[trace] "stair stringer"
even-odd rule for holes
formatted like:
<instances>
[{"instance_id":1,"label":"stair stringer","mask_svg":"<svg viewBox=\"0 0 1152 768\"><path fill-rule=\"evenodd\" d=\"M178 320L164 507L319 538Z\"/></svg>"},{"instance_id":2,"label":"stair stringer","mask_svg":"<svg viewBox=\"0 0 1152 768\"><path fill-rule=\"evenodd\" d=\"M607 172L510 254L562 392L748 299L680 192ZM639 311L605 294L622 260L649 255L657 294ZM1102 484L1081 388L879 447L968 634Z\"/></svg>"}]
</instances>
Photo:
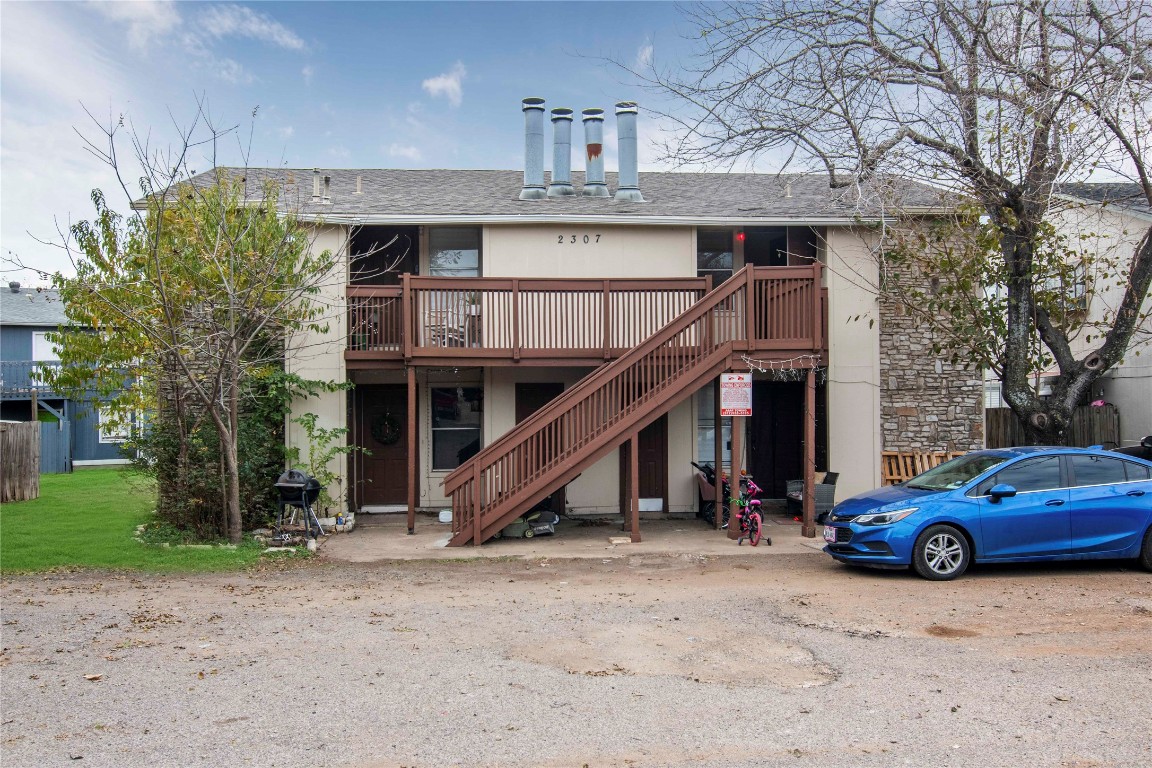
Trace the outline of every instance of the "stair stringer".
<instances>
[{"instance_id":1,"label":"stair stringer","mask_svg":"<svg viewBox=\"0 0 1152 768\"><path fill-rule=\"evenodd\" d=\"M637 409L625 419L622 425L627 427L622 434L607 434L603 439L584 448L579 459L540 476L503 504L486 511L482 524L481 543L488 540L543 498L571 482L588 468L628 441L632 435L644 429L692 395L705 383L730 368L733 351L730 344L718 349L689 368L684 369L685 380L677 382L673 396L650 407ZM472 528L461 529L449 542L447 546L462 546L472 540Z\"/></svg>"}]
</instances>

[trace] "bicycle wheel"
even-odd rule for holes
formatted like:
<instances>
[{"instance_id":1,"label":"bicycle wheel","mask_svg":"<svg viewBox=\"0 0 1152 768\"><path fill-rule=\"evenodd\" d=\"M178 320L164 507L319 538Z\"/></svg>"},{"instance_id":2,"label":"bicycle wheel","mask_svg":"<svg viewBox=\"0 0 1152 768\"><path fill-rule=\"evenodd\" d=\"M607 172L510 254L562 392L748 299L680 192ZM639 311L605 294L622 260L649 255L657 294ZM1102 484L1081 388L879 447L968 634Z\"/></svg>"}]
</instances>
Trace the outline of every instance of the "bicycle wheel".
<instances>
[{"instance_id":1,"label":"bicycle wheel","mask_svg":"<svg viewBox=\"0 0 1152 768\"><path fill-rule=\"evenodd\" d=\"M757 546L761 540L762 530L762 521L759 513L753 512L748 517L748 533L750 542L753 547Z\"/></svg>"}]
</instances>

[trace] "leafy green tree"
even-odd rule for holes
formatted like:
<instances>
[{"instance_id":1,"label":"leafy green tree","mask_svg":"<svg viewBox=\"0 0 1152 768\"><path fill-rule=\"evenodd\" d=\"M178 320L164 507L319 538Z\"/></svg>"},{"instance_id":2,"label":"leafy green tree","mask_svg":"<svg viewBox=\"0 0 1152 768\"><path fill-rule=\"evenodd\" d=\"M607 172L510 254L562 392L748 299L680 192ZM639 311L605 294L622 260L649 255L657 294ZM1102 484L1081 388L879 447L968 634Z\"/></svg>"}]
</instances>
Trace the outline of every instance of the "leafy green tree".
<instances>
[{"instance_id":1,"label":"leafy green tree","mask_svg":"<svg viewBox=\"0 0 1152 768\"><path fill-rule=\"evenodd\" d=\"M821 2L701 3L688 13L699 45L697 65L687 70L654 68L634 73L673 102L664 117L681 128L664 148L667 157L680 163L729 166L763 156L829 174L831 184L866 196L884 188L886 179L912 179L950 189L980 206L976 240L993 239L967 253L986 262L959 282L995 280L1004 290L981 303L975 284L964 299L981 318L965 325L975 334L953 337L963 352L984 351L1002 378L1006 398L1031 442L1063 443L1072 412L1100 376L1123 359L1140 322L1152 277L1152 227L1147 230L1119 271L1126 288L1106 327L1098 328L1087 354L1074 354L1066 314L1053 314L1050 287L1055 253L1064 248L1050 238L1050 216L1062 183L1089 181L1099 172L1131 181L1140 201L1152 207L1152 7L1147 0L1071 0L1064 2L1017 0L828 0ZM1033 375L1041 359L1051 360L1059 370L1050 398L1039 397ZM1003 317L1002 327L990 317L993 310Z\"/></svg>"},{"instance_id":2,"label":"leafy green tree","mask_svg":"<svg viewBox=\"0 0 1152 768\"><path fill-rule=\"evenodd\" d=\"M324 329L327 308L320 299L321 289L334 276L337 260L330 251L314 253L308 236L274 182L252 183L245 174L218 170L196 176L185 162L194 143L188 135L176 156L160 158L134 137L135 156L144 171L140 181L141 196L128 216L115 212L99 190L92 192L96 218L72 225L67 242L76 275L54 274L71 325L56 335L62 366L49 376L59 391L93 394L124 420L137 413L158 413L160 430L185 461L204 454L202 425L209 428L223 479L224 531L233 543L242 539L243 526L242 482L246 469L241 450L245 411L253 412L263 384L281 372L288 338L299 331ZM117 125L106 131L108 145L97 152L120 173L116 152ZM223 134L212 130L212 143Z\"/></svg>"}]
</instances>

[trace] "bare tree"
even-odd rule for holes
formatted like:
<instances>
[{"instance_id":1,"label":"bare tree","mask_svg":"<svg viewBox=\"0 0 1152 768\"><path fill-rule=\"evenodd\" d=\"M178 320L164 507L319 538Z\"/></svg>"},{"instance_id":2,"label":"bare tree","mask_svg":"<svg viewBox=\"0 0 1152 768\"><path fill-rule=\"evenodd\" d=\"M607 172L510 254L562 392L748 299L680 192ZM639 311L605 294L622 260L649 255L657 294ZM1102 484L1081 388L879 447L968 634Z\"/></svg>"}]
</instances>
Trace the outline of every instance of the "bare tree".
<instances>
[{"instance_id":1,"label":"bare tree","mask_svg":"<svg viewBox=\"0 0 1152 768\"><path fill-rule=\"evenodd\" d=\"M1006 398L1032 442L1063 443L1071 414L1101 375L1122 360L1140 321L1152 276L1152 229L1146 232L1122 270L1127 287L1110 323L1086 356L1073 355L1067 323L1053 318L1049 303L1036 298L1051 270L1036 268L1047 219L1061 183L1089 180L1102 172L1130 180L1141 199L1152 207L1152 8L1146 0L909 0L890 2L772 0L756 3L703 4L687 12L700 37L699 66L686 72L657 70L634 73L678 105L665 116L683 129L665 148L668 159L688 164L729 165L767 154L782 159L783 165L827 172L833 187L862 186L893 176L927 182L974 199L993 235L994 256L1003 266L986 271L1003 275L1004 342L990 365L1002 378ZM1035 349L1042 346L1059 371L1050 398L1039 398L1033 380Z\"/></svg>"}]
</instances>

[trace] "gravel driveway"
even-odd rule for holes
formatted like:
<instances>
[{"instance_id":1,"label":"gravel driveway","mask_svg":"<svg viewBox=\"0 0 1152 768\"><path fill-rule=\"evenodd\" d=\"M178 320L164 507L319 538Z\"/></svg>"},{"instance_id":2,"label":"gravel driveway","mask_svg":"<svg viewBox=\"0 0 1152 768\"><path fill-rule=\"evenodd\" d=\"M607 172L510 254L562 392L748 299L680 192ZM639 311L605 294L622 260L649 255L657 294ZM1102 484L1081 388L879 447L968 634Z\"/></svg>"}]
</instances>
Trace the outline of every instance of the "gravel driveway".
<instances>
[{"instance_id":1,"label":"gravel driveway","mask_svg":"<svg viewBox=\"0 0 1152 768\"><path fill-rule=\"evenodd\" d=\"M648 555L619 558L349 564L320 561L240 575L177 577L89 573L7 578L2 586L2 760L5 768L24 766L839 766L1152 766L1152 576L1116 563L1049 567L975 568L960 581L938 585L901 573L851 570L815 553L732 558Z\"/></svg>"}]
</instances>

